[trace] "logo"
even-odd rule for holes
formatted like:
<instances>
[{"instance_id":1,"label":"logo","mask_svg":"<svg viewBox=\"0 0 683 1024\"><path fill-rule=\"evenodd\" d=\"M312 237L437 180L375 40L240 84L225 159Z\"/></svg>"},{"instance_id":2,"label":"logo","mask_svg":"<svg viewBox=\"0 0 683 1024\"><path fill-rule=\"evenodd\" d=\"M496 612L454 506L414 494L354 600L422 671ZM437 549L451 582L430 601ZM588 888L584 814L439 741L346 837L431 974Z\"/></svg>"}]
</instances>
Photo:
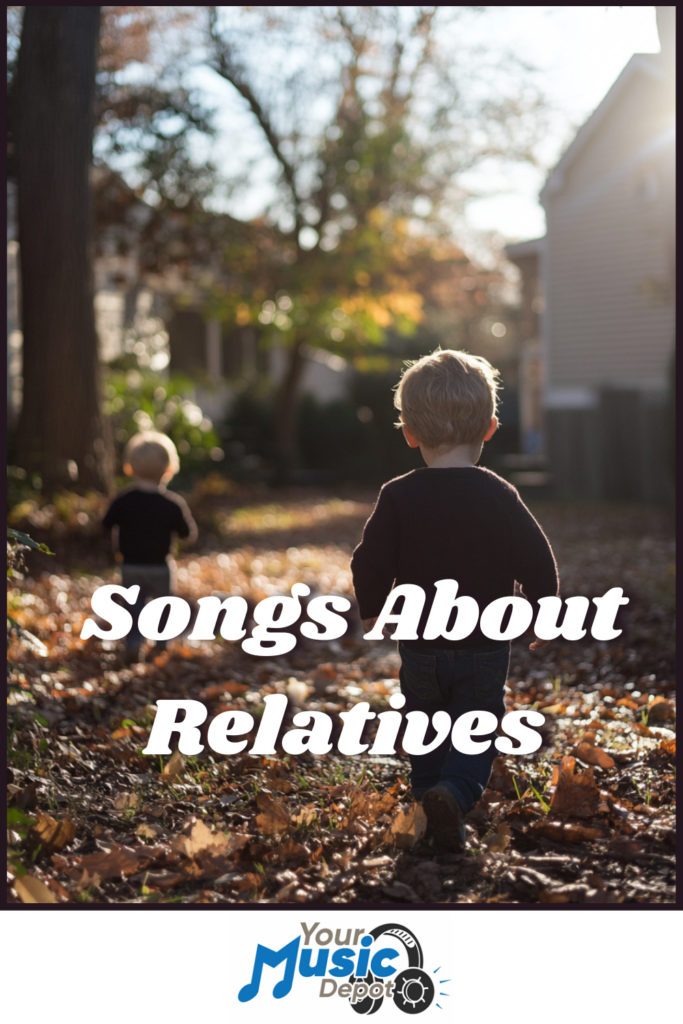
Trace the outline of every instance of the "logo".
<instances>
[{"instance_id":1,"label":"logo","mask_svg":"<svg viewBox=\"0 0 683 1024\"><path fill-rule=\"evenodd\" d=\"M422 947L414 933L406 927L398 924L381 924L366 934L364 929L320 929L317 922L311 926L302 923L303 938L298 936L277 951L259 943L255 955L251 981L240 989L237 999L244 1003L253 1000L259 993L264 967L276 968L284 963L284 975L272 988L273 997L280 999L290 994L296 974L304 978L321 978L318 996L322 999L337 997L347 1000L354 1013L367 1016L376 1013L386 1000L392 1000L398 1009L407 1014L421 1014L440 996L448 996L447 992L437 991L436 977L441 967L436 967L431 973L425 969ZM439 990L446 983L438 980Z\"/></svg>"}]
</instances>

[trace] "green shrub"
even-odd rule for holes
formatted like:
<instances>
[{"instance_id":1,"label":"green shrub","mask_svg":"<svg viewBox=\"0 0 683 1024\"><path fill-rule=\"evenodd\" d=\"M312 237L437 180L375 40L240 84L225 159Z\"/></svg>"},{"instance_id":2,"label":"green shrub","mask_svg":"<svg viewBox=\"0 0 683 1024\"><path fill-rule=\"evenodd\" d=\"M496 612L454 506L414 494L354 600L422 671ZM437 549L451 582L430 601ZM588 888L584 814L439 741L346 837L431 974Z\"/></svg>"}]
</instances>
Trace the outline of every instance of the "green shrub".
<instances>
[{"instance_id":1,"label":"green shrub","mask_svg":"<svg viewBox=\"0 0 683 1024\"><path fill-rule=\"evenodd\" d=\"M167 434L179 450L181 473L206 472L224 459L224 452L212 422L192 399L193 386L190 381L180 377L165 379L149 371L130 369L126 371L108 371L105 385L105 412L110 416L117 457L117 470L122 472L121 457L126 444L133 435L141 430L156 430Z\"/></svg>"}]
</instances>

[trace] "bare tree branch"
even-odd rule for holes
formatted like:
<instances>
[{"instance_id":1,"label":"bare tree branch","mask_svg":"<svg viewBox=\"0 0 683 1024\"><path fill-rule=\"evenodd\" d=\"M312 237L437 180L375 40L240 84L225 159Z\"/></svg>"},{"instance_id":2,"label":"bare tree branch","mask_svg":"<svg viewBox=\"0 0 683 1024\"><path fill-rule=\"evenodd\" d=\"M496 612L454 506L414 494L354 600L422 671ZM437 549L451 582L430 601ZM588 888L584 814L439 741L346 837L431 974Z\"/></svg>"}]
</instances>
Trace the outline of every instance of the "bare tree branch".
<instances>
[{"instance_id":1,"label":"bare tree branch","mask_svg":"<svg viewBox=\"0 0 683 1024\"><path fill-rule=\"evenodd\" d=\"M283 178L288 188L293 207L295 225L294 232L296 239L304 223L301 209L305 199L300 194L297 186L295 166L286 158L282 148L282 142L274 128L271 117L255 94L252 87L232 55L232 49L219 32L218 25L217 8L213 5L209 10L209 28L210 38L214 45L213 56L210 65L216 73L233 86L246 101L262 131L274 156L280 165Z\"/></svg>"}]
</instances>

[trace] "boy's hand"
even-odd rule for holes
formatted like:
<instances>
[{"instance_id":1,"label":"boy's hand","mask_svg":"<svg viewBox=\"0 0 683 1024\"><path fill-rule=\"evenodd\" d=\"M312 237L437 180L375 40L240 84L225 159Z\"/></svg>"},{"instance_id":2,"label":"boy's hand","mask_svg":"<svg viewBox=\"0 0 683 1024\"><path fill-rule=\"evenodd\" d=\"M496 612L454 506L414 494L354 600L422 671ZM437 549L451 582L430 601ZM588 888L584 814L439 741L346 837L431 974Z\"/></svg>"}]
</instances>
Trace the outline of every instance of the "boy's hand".
<instances>
[{"instance_id":1,"label":"boy's hand","mask_svg":"<svg viewBox=\"0 0 683 1024\"><path fill-rule=\"evenodd\" d=\"M534 642L529 645L529 650L535 650L544 647L550 643L550 641L537 638Z\"/></svg>"}]
</instances>

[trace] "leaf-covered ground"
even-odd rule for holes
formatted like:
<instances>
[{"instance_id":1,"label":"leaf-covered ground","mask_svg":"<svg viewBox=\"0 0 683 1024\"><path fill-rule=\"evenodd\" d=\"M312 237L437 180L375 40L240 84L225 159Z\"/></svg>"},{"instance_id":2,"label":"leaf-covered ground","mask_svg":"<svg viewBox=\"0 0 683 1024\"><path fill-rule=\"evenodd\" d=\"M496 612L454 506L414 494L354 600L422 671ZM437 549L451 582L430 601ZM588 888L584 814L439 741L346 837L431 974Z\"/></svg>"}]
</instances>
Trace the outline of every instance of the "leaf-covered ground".
<instances>
[{"instance_id":1,"label":"leaf-covered ground","mask_svg":"<svg viewBox=\"0 0 683 1024\"><path fill-rule=\"evenodd\" d=\"M285 730L301 706L335 715L361 699L381 711L396 688L399 662L393 643L365 643L355 622L342 640L328 644L304 641L289 655L272 660L246 656L237 644L174 642L161 654L149 649L142 663L125 668L117 645L77 639L94 588L116 577L91 526L97 511L90 502L72 527L48 511L35 511L20 527L51 543L55 558L30 552L24 577L10 581L10 614L48 647L44 657L13 643L10 649L8 815L8 899L15 902L122 903L670 903L674 901L675 704L673 658L673 543L670 517L656 510L599 506L534 508L555 547L565 594L600 595L611 586L623 586L630 599L623 636L613 643L556 641L538 653L528 651L529 638L512 645L508 708L535 707L544 712L543 747L531 757L498 758L488 791L467 818L468 844L463 855L441 854L431 846L421 808L410 800L406 756L348 758L340 755L263 758L244 755L150 758L142 754L159 698L195 698L209 705L209 718L229 708L248 709L258 722L265 694L283 692L291 699ZM197 547L180 558L179 593L192 601L213 591L241 593L254 602L304 580L321 593L350 593L349 559L374 496L360 493L334 496L304 492L265 496L208 487L191 499L203 533Z\"/></svg>"}]
</instances>

